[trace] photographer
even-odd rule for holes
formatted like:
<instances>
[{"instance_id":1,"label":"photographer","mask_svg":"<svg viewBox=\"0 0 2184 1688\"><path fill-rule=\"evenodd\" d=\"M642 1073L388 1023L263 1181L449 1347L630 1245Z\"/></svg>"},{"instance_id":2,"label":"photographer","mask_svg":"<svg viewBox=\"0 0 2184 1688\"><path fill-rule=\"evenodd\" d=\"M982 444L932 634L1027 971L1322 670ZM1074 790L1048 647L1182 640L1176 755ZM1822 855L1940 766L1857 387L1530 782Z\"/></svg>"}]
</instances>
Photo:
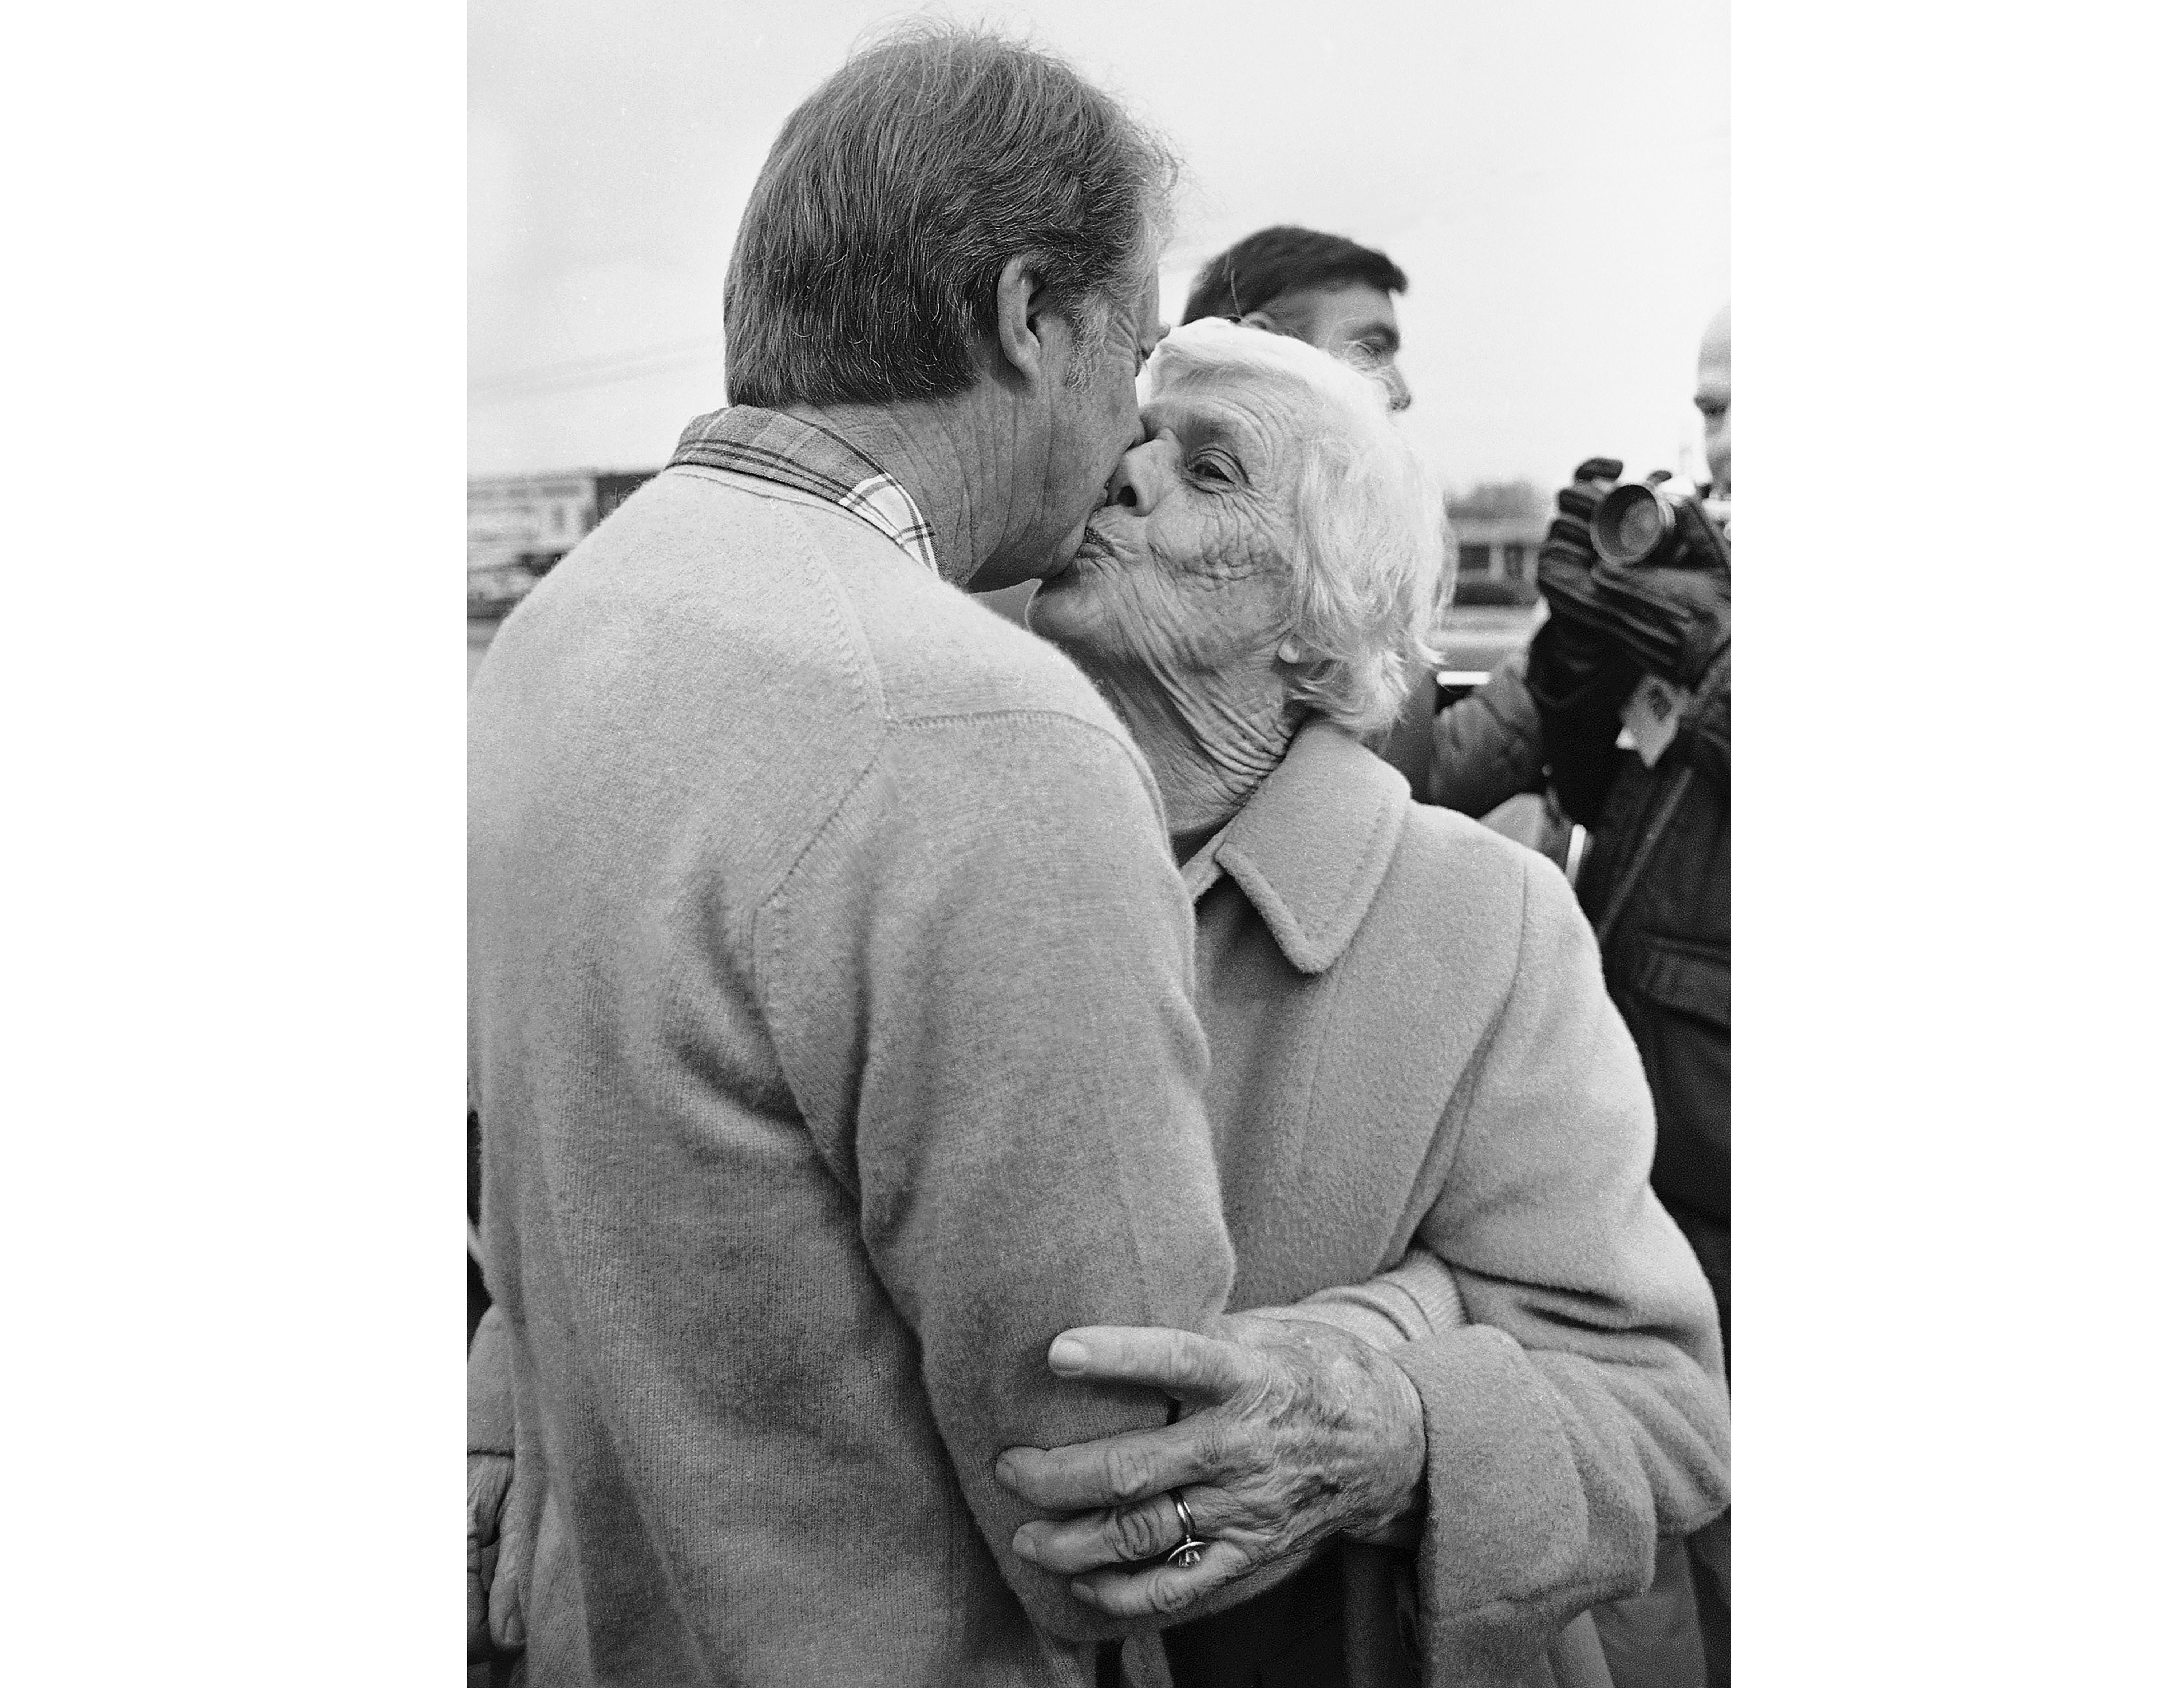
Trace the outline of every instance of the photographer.
<instances>
[{"instance_id":1,"label":"photographer","mask_svg":"<svg viewBox=\"0 0 2184 1688\"><path fill-rule=\"evenodd\" d=\"M1639 1047L1655 1104L1658 1136L1652 1186L1691 1243L1715 1293L1727 1354L1730 1333L1730 554L1726 532L1730 479L1729 309L1724 306L1702 339L1695 401L1702 415L1711 484L1701 489L1624 487L1602 513L1623 465L1597 458L1580 465L1541 550L1538 581L1551 612L1531 645L1526 676L1551 784L1564 811L1594 833L1577 889L1598 937L1607 985ZM1726 1683L1727 1519L1691 1542L1710 1683Z\"/></svg>"}]
</instances>

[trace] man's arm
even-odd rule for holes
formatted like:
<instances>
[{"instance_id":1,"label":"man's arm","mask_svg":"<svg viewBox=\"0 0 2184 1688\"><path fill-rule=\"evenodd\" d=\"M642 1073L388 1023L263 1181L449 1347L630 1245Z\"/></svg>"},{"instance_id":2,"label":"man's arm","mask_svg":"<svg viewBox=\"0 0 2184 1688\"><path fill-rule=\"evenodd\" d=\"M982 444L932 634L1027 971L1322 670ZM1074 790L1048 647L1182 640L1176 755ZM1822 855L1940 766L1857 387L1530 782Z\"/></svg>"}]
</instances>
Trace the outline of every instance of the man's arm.
<instances>
[{"instance_id":1,"label":"man's arm","mask_svg":"<svg viewBox=\"0 0 2184 1688\"><path fill-rule=\"evenodd\" d=\"M1034 1512L993 1477L1002 1448L1070 1443L1165 1421L1167 1403L1143 1391L1064 1385L1045 1363L1053 1334L1072 1324L1117 1322L1203 1329L1225 1306L1234 1268L1199 1093L1207 1058L1192 1006L1192 919L1142 764L1114 733L1066 716L1030 713L898 727L861 809L838 817L776 899L766 1009L806 1117L858 1191L868 1256L895 1306L916 1334L930 1408L979 1530L1034 1621L1069 1640L1117 1633L1122 1626L1071 1599L1063 1583L1008 1551L1013 1533ZM810 1020L799 993L855 979L862 1061L845 1095L797 1061L797 1028Z\"/></svg>"}]
</instances>

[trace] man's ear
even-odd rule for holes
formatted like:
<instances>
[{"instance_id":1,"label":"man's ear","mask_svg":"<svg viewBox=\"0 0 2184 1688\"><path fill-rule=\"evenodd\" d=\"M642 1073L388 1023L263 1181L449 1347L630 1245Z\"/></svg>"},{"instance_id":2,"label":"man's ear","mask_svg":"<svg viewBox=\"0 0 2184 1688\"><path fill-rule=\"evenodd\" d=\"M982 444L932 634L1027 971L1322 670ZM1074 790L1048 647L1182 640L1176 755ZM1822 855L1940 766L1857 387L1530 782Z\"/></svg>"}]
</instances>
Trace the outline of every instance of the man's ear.
<instances>
[{"instance_id":1,"label":"man's ear","mask_svg":"<svg viewBox=\"0 0 2184 1688\"><path fill-rule=\"evenodd\" d=\"M996 287L998 346L1003 360L1027 380L1037 380L1056 350L1053 337L1062 323L1059 314L1050 309L1050 297L1041 279L1025 255L1011 257L1005 265Z\"/></svg>"}]
</instances>

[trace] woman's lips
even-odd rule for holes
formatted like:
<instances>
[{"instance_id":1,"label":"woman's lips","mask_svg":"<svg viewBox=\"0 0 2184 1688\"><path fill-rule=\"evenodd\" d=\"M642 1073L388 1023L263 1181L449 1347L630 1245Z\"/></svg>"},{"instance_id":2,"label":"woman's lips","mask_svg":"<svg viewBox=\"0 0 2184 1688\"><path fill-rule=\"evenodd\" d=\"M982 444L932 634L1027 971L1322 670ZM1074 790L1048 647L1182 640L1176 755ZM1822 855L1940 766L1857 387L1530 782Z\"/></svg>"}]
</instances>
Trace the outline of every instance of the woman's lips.
<instances>
[{"instance_id":1,"label":"woman's lips","mask_svg":"<svg viewBox=\"0 0 2184 1688\"><path fill-rule=\"evenodd\" d=\"M1078 546L1049 580L1055 584L1082 578L1087 571L1084 565L1089 560L1103 560L1118 564L1123 560L1122 554L1113 543L1099 532L1089 521L1081 532Z\"/></svg>"},{"instance_id":2,"label":"woman's lips","mask_svg":"<svg viewBox=\"0 0 2184 1688\"><path fill-rule=\"evenodd\" d=\"M1083 532L1078 554L1081 557L1087 550L1115 560L1120 560L1119 554L1112 543L1102 536L1088 522Z\"/></svg>"}]
</instances>

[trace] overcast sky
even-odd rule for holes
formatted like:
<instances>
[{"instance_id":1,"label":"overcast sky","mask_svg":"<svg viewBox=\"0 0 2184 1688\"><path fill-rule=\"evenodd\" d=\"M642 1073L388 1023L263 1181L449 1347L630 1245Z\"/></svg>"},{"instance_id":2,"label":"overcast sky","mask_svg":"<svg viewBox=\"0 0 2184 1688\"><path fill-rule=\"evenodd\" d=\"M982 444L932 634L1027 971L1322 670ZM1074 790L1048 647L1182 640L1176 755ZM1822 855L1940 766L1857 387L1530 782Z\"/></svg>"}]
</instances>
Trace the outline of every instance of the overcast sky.
<instances>
[{"instance_id":1,"label":"overcast sky","mask_svg":"<svg viewBox=\"0 0 2184 1688\"><path fill-rule=\"evenodd\" d=\"M1725 0L1414 0L1207 7L1175 0L917 8L812 0L471 0L471 466L474 472L659 465L688 417L720 404L718 291L749 187L784 116L873 27L921 10L996 23L1061 52L1167 134L1189 170L1177 236L1163 263L1163 305L1173 320L1197 264L1240 236L1275 221L1329 228L1389 252L1412 283L1399 305L1416 438L1451 487L1521 476L1552 486L1595 451L1669 468L1698 438L1689 398L1698 333L1728 292L1728 18Z\"/></svg>"}]
</instances>

